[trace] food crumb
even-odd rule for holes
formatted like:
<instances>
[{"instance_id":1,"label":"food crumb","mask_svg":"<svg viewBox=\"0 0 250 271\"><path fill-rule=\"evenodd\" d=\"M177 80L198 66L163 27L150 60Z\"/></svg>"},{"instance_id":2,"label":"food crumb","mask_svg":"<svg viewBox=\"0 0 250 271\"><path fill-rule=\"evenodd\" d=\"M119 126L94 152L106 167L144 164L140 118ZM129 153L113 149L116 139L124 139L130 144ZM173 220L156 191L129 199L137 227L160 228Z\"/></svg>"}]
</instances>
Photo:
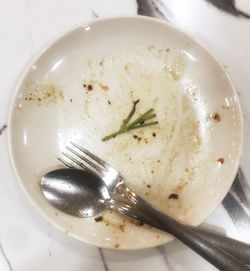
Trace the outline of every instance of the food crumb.
<instances>
[{"instance_id":1,"label":"food crumb","mask_svg":"<svg viewBox=\"0 0 250 271\"><path fill-rule=\"evenodd\" d=\"M166 50L164 51L169 52L170 50L170 48L166 48Z\"/></svg>"},{"instance_id":2,"label":"food crumb","mask_svg":"<svg viewBox=\"0 0 250 271\"><path fill-rule=\"evenodd\" d=\"M217 122L221 121L221 116L217 113L211 113L210 115L209 113L208 119L211 119Z\"/></svg>"},{"instance_id":3,"label":"food crumb","mask_svg":"<svg viewBox=\"0 0 250 271\"><path fill-rule=\"evenodd\" d=\"M154 131L152 134L153 137L156 137L156 133Z\"/></svg>"},{"instance_id":4,"label":"food crumb","mask_svg":"<svg viewBox=\"0 0 250 271\"><path fill-rule=\"evenodd\" d=\"M108 104L111 105L111 103L108 99Z\"/></svg>"},{"instance_id":5,"label":"food crumb","mask_svg":"<svg viewBox=\"0 0 250 271\"><path fill-rule=\"evenodd\" d=\"M109 87L107 85L100 83L99 84L100 88L105 91L109 90Z\"/></svg>"},{"instance_id":6,"label":"food crumb","mask_svg":"<svg viewBox=\"0 0 250 271\"><path fill-rule=\"evenodd\" d=\"M55 215L58 216L58 214L59 213L55 212Z\"/></svg>"},{"instance_id":7,"label":"food crumb","mask_svg":"<svg viewBox=\"0 0 250 271\"><path fill-rule=\"evenodd\" d=\"M222 158L217 159L217 160L220 164L224 164L224 158L220 157Z\"/></svg>"},{"instance_id":8,"label":"food crumb","mask_svg":"<svg viewBox=\"0 0 250 271\"><path fill-rule=\"evenodd\" d=\"M83 84L83 87L86 88L88 86L85 84Z\"/></svg>"},{"instance_id":9,"label":"food crumb","mask_svg":"<svg viewBox=\"0 0 250 271\"><path fill-rule=\"evenodd\" d=\"M148 192L146 192L145 195L148 196Z\"/></svg>"},{"instance_id":10,"label":"food crumb","mask_svg":"<svg viewBox=\"0 0 250 271\"><path fill-rule=\"evenodd\" d=\"M90 84L88 84L87 89L89 91L93 90L93 86Z\"/></svg>"},{"instance_id":11,"label":"food crumb","mask_svg":"<svg viewBox=\"0 0 250 271\"><path fill-rule=\"evenodd\" d=\"M102 58L99 63L100 66L103 66L105 61L105 60L106 59Z\"/></svg>"},{"instance_id":12,"label":"food crumb","mask_svg":"<svg viewBox=\"0 0 250 271\"><path fill-rule=\"evenodd\" d=\"M139 137L136 135L134 135L133 138L137 139Z\"/></svg>"},{"instance_id":13,"label":"food crumb","mask_svg":"<svg viewBox=\"0 0 250 271\"><path fill-rule=\"evenodd\" d=\"M100 217L96 217L95 220L96 222L100 222L103 221L103 216L98 216Z\"/></svg>"},{"instance_id":14,"label":"food crumb","mask_svg":"<svg viewBox=\"0 0 250 271\"><path fill-rule=\"evenodd\" d=\"M72 102L72 99L70 99L70 102Z\"/></svg>"},{"instance_id":15,"label":"food crumb","mask_svg":"<svg viewBox=\"0 0 250 271\"><path fill-rule=\"evenodd\" d=\"M151 185L147 184L147 188L151 188Z\"/></svg>"},{"instance_id":16,"label":"food crumb","mask_svg":"<svg viewBox=\"0 0 250 271\"><path fill-rule=\"evenodd\" d=\"M160 163L160 160L157 160L158 163Z\"/></svg>"},{"instance_id":17,"label":"food crumb","mask_svg":"<svg viewBox=\"0 0 250 271\"><path fill-rule=\"evenodd\" d=\"M173 199L177 200L179 198L178 194L174 193L171 193L168 197L168 199Z\"/></svg>"},{"instance_id":18,"label":"food crumb","mask_svg":"<svg viewBox=\"0 0 250 271\"><path fill-rule=\"evenodd\" d=\"M115 247L116 249L120 247L120 244L118 243L114 245L114 249Z\"/></svg>"},{"instance_id":19,"label":"food crumb","mask_svg":"<svg viewBox=\"0 0 250 271\"><path fill-rule=\"evenodd\" d=\"M154 170L151 170L152 175L154 172Z\"/></svg>"},{"instance_id":20,"label":"food crumb","mask_svg":"<svg viewBox=\"0 0 250 271\"><path fill-rule=\"evenodd\" d=\"M169 73L174 81L176 81L180 80L180 74L174 69L170 68L169 71Z\"/></svg>"},{"instance_id":21,"label":"food crumb","mask_svg":"<svg viewBox=\"0 0 250 271\"><path fill-rule=\"evenodd\" d=\"M153 45L149 45L148 48L150 50L156 47Z\"/></svg>"},{"instance_id":22,"label":"food crumb","mask_svg":"<svg viewBox=\"0 0 250 271\"><path fill-rule=\"evenodd\" d=\"M125 230L125 225L123 224L122 223L119 227L122 232L126 231Z\"/></svg>"}]
</instances>

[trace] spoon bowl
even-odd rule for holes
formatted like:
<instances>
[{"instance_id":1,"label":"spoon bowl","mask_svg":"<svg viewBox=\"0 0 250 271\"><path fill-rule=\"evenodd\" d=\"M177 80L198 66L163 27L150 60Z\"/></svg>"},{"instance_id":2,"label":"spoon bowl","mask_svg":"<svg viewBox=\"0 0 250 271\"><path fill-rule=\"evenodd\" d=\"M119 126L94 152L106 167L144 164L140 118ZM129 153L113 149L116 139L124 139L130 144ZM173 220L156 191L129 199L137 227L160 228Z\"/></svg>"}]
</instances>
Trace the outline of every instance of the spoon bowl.
<instances>
[{"instance_id":1,"label":"spoon bowl","mask_svg":"<svg viewBox=\"0 0 250 271\"><path fill-rule=\"evenodd\" d=\"M88 172L84 172L80 170L72 169L59 169L50 172L46 174L42 177L41 184L41 189L44 195L48 200L51 204L60 210L70 215L83 218L94 216L106 209L107 209L107 203L110 198L108 191L106 186L100 178Z\"/></svg>"}]
</instances>

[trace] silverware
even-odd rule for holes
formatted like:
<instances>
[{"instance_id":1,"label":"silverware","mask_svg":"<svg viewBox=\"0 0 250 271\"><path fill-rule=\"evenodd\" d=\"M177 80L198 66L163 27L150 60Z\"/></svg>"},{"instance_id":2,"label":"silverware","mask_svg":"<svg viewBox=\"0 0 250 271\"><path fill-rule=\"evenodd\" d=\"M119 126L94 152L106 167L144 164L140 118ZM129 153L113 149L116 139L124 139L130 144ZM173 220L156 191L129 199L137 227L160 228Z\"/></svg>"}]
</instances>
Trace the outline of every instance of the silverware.
<instances>
[{"instance_id":1,"label":"silverware","mask_svg":"<svg viewBox=\"0 0 250 271\"><path fill-rule=\"evenodd\" d=\"M76 148L67 147L68 150L75 155L78 159L67 153L63 155L82 168L94 174L87 173L81 170L82 178L90 179L83 176L92 176L91 181L84 181L84 187L77 189L75 185L80 183L78 174L78 183L74 182L75 186L71 186L71 175L66 178L62 175L54 179L59 185L61 180L60 192L58 195L65 193L64 190L73 187L70 193L66 192L66 197L61 198L55 195L55 189L58 189L58 186L49 186L49 182L43 178L41 187L46 197L58 208L64 211L79 216L88 215L93 215L95 210L91 209L88 204L84 214L82 208L83 204L87 204L79 194L81 190L92 182L93 186L100 183L92 181L94 179L99 180L95 175L102 179L107 186L105 194L98 194L101 200L95 205L102 210L105 208L111 208L144 222L157 227L174 235L217 267L222 270L249 270L240 260L245 261L245 258L249 259L249 252L250 250L248 245L235 240L209 233L203 234L205 230L198 230L195 228L181 224L154 208L148 203L139 197L126 186L122 178L118 172L104 161L78 145L71 143ZM117 194L128 200L132 205L117 202L110 198L117 198ZM72 193L78 193L74 201L66 204L65 206L64 201L69 198ZM240 248L249 251L242 257L238 257ZM69 167L73 165L64 159L59 159ZM239 259L238 260L227 253L229 252ZM77 208L81 210L81 214L76 212ZM92 191L84 190L88 194ZM216 246L220 243L220 247ZM82 153L86 154L83 157ZM88 202L91 200L88 197ZM92 187L86 189L92 189ZM70 207L71 203L73 207Z\"/></svg>"}]
</instances>

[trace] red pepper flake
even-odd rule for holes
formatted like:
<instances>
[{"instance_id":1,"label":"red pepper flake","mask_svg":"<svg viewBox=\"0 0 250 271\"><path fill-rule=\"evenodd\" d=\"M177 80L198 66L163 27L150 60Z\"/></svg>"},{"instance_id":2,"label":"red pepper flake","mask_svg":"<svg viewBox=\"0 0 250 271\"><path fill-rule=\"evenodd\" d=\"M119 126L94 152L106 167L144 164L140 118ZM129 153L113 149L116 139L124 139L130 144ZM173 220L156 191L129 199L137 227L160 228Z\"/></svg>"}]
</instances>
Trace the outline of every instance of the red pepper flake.
<instances>
[{"instance_id":1,"label":"red pepper flake","mask_svg":"<svg viewBox=\"0 0 250 271\"><path fill-rule=\"evenodd\" d=\"M220 157L222 158L217 159L217 160L220 164L224 164L224 158Z\"/></svg>"},{"instance_id":2,"label":"red pepper flake","mask_svg":"<svg viewBox=\"0 0 250 271\"><path fill-rule=\"evenodd\" d=\"M177 200L179 198L178 194L174 193L171 193L168 197L168 199L172 199Z\"/></svg>"},{"instance_id":3,"label":"red pepper flake","mask_svg":"<svg viewBox=\"0 0 250 271\"><path fill-rule=\"evenodd\" d=\"M156 133L154 131L152 134L153 137L156 137Z\"/></svg>"},{"instance_id":4,"label":"red pepper flake","mask_svg":"<svg viewBox=\"0 0 250 271\"><path fill-rule=\"evenodd\" d=\"M93 87L90 83L87 87L88 92L89 91L93 90Z\"/></svg>"},{"instance_id":5,"label":"red pepper flake","mask_svg":"<svg viewBox=\"0 0 250 271\"><path fill-rule=\"evenodd\" d=\"M96 217L95 220L96 222L100 222L103 221L103 216L98 216L100 217Z\"/></svg>"}]
</instances>

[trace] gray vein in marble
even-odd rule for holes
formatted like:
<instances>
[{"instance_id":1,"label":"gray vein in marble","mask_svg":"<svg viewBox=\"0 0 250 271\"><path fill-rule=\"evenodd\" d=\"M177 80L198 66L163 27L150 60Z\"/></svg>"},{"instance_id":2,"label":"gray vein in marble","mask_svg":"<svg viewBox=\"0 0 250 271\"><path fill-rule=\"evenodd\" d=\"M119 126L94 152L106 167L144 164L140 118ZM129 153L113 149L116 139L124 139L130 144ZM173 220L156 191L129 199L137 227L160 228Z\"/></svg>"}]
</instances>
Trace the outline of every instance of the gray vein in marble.
<instances>
[{"instance_id":1,"label":"gray vein in marble","mask_svg":"<svg viewBox=\"0 0 250 271\"><path fill-rule=\"evenodd\" d=\"M143 15L153 17L164 19L164 20L169 21L169 18L171 15L169 11L162 1L158 0L137 0L137 3L138 7L137 12L139 15Z\"/></svg>"},{"instance_id":2,"label":"gray vein in marble","mask_svg":"<svg viewBox=\"0 0 250 271\"><path fill-rule=\"evenodd\" d=\"M228 213L231 218L233 223L234 223L238 230L242 232L246 230L249 231L250 224L250 220L249 216L246 212L242 206L240 202L237 201L237 200L231 191L230 191L225 198L222 203L224 207Z\"/></svg>"},{"instance_id":3,"label":"gray vein in marble","mask_svg":"<svg viewBox=\"0 0 250 271\"><path fill-rule=\"evenodd\" d=\"M29 30L28 35L30 43L30 57L34 56L33 55L33 37L31 31L32 30Z\"/></svg>"},{"instance_id":4,"label":"gray vein in marble","mask_svg":"<svg viewBox=\"0 0 250 271\"><path fill-rule=\"evenodd\" d=\"M164 259L165 264L168 269L166 270L170 271L174 271L173 270L170 264L168 259L166 250L165 250L164 246L161 246L157 247L157 249L163 257Z\"/></svg>"},{"instance_id":5,"label":"gray vein in marble","mask_svg":"<svg viewBox=\"0 0 250 271\"><path fill-rule=\"evenodd\" d=\"M30 4L30 0L26 0L25 7L25 9L28 9Z\"/></svg>"},{"instance_id":6,"label":"gray vein in marble","mask_svg":"<svg viewBox=\"0 0 250 271\"><path fill-rule=\"evenodd\" d=\"M244 174L242 169L240 168L238 172L234 182L232 186L230 191L236 195L236 196L242 204L244 204L249 211L250 211L250 186Z\"/></svg>"},{"instance_id":7,"label":"gray vein in marble","mask_svg":"<svg viewBox=\"0 0 250 271\"><path fill-rule=\"evenodd\" d=\"M208 2L223 11L235 16L239 16L250 19L250 15L245 13L242 11L238 10L235 6L235 0L205 0Z\"/></svg>"},{"instance_id":8,"label":"gray vein in marble","mask_svg":"<svg viewBox=\"0 0 250 271\"><path fill-rule=\"evenodd\" d=\"M5 251L0 241L0 252L5 260L8 266L9 270L9 271L13 271L13 270L10 260L9 260Z\"/></svg>"},{"instance_id":9,"label":"gray vein in marble","mask_svg":"<svg viewBox=\"0 0 250 271\"><path fill-rule=\"evenodd\" d=\"M92 17L95 18L99 18L99 16L95 11L91 10Z\"/></svg>"},{"instance_id":10,"label":"gray vein in marble","mask_svg":"<svg viewBox=\"0 0 250 271\"><path fill-rule=\"evenodd\" d=\"M102 260L103 266L105 271L109 271L109 269L107 265L106 260L104 256L103 250L100 248L98 248L101 260Z\"/></svg>"},{"instance_id":11,"label":"gray vein in marble","mask_svg":"<svg viewBox=\"0 0 250 271\"><path fill-rule=\"evenodd\" d=\"M4 131L5 129L6 131L7 125L5 124L1 126L3 127L0 128L0 135L2 135Z\"/></svg>"}]
</instances>

